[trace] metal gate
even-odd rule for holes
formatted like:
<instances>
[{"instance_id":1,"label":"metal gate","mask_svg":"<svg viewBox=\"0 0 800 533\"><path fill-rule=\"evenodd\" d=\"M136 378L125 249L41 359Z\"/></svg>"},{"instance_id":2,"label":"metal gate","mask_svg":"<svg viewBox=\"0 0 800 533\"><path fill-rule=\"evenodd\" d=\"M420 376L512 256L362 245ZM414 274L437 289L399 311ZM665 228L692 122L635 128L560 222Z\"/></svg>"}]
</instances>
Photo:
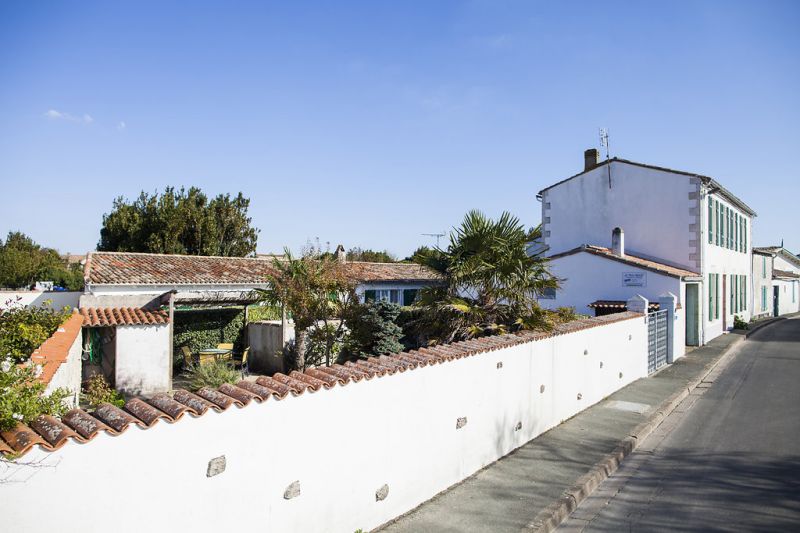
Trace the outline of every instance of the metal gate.
<instances>
[{"instance_id":1,"label":"metal gate","mask_svg":"<svg viewBox=\"0 0 800 533\"><path fill-rule=\"evenodd\" d=\"M668 352L668 310L664 310L653 312L648 314L648 374L651 374L666 365Z\"/></svg>"}]
</instances>

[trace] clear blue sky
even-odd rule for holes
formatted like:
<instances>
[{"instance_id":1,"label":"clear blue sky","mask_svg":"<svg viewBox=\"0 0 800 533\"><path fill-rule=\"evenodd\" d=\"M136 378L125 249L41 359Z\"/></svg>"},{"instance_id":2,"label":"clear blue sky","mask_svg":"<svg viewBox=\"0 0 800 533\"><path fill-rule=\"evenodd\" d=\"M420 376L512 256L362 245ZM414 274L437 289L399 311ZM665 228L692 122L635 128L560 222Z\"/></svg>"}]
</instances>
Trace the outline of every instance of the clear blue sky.
<instances>
[{"instance_id":1,"label":"clear blue sky","mask_svg":"<svg viewBox=\"0 0 800 533\"><path fill-rule=\"evenodd\" d=\"M0 3L0 234L21 229L40 243L75 253L95 248L102 217L118 194L131 197L169 185L196 185L211 193L243 191L250 198L253 223L261 229L259 252L279 251L284 245L297 249L310 239L388 250L402 256L432 239L420 235L453 227L471 207L496 215L507 209L532 226L540 221L536 191L582 169L582 150L597 145L597 127L610 129L612 155L711 175L757 210L754 244L773 244L784 238L788 248L800 253L800 2L500 2L274 2L50 2L8 1Z\"/></svg>"}]
</instances>

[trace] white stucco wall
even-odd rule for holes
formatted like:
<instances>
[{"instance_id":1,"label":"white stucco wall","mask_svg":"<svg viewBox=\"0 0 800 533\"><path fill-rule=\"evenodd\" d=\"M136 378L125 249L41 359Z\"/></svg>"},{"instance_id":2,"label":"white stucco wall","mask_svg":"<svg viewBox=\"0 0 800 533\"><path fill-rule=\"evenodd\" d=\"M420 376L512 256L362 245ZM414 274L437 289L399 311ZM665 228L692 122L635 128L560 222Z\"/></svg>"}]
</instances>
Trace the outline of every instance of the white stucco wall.
<instances>
[{"instance_id":1,"label":"white stucco wall","mask_svg":"<svg viewBox=\"0 0 800 533\"><path fill-rule=\"evenodd\" d=\"M133 426L117 438L102 434L84 446L71 443L50 455L34 449L22 459L37 466L0 466L0 480L21 482L0 484L0 509L5 521L22 531L85 532L87 515L74 510L91 494L91 524L113 524L114 532L140 532L148 523L160 530L215 532L235 528L255 531L351 533L360 527L367 531L411 509L626 384L646 374L646 328L643 316L636 318L428 367L303 395L194 418L188 415L174 425L163 422L146 431ZM208 460L225 455L226 471L214 477L206 477ZM296 480L300 485L300 496L284 500L284 490ZM146 509L145 518L120 519L130 515L133 500L137 509ZM378 502L374 493L385 484L389 486L388 498ZM467 417L466 426L456 429L459 417ZM110 483L125 490L103 490ZM334 455L318 453L321 444ZM42 512L41 501L47 501L47 512Z\"/></svg>"},{"instance_id":2,"label":"white stucco wall","mask_svg":"<svg viewBox=\"0 0 800 533\"><path fill-rule=\"evenodd\" d=\"M65 388L71 392L71 396L65 400L69 407L76 407L78 404L82 378L82 336L79 331L69 349L67 357L65 361L61 363L45 389L45 394L48 394L58 388Z\"/></svg>"},{"instance_id":3,"label":"white stucco wall","mask_svg":"<svg viewBox=\"0 0 800 533\"><path fill-rule=\"evenodd\" d=\"M563 306L575 308L576 312L594 316L594 310L586 306L597 300L617 300L626 301L633 296L641 295L653 302L658 302L658 297L668 292L674 293L682 304L684 296L679 278L664 275L585 252L580 252L550 260L550 272L562 280L560 289L556 291L556 299L540 299L539 303L546 308L552 309ZM623 273L635 273L644 275L646 286L623 286Z\"/></svg>"},{"instance_id":4,"label":"white stucco wall","mask_svg":"<svg viewBox=\"0 0 800 533\"><path fill-rule=\"evenodd\" d=\"M148 396L160 392L165 392L171 389L170 374L170 343L169 324L143 326L139 325L121 326L116 326L115 385L117 389L127 394Z\"/></svg>"},{"instance_id":5,"label":"white stucco wall","mask_svg":"<svg viewBox=\"0 0 800 533\"><path fill-rule=\"evenodd\" d=\"M78 306L79 299L82 293L74 291L0 291L0 309L4 309L13 305L21 305L26 307L33 306L43 306L49 299L52 309L60 310L64 307L74 308Z\"/></svg>"},{"instance_id":6,"label":"white stucco wall","mask_svg":"<svg viewBox=\"0 0 800 533\"><path fill-rule=\"evenodd\" d=\"M753 262L751 248L753 219L724 198L717 194L711 194L713 199L747 220L747 247L744 252L731 249L716 244L716 238L713 243L708 243L708 229L707 196L701 201L701 234L703 265L703 295L702 300L704 343L733 328L734 316L738 316L747 323L751 319L753 309L751 305L751 293L746 296L747 309L734 313L730 303L730 275L737 275L746 276L746 284L748 292L752 291L753 284L751 279L753 275L760 275L760 269L756 272L752 272ZM720 275L719 287L720 295L720 318L709 320L709 273ZM722 282L723 274L726 278L726 291L724 301L725 320L723 329Z\"/></svg>"},{"instance_id":7,"label":"white stucco wall","mask_svg":"<svg viewBox=\"0 0 800 533\"><path fill-rule=\"evenodd\" d=\"M772 315L772 272L773 256L758 254L751 254L752 266L750 304L751 318L767 316ZM766 306L762 306L762 287L766 287Z\"/></svg>"},{"instance_id":8,"label":"white stucco wall","mask_svg":"<svg viewBox=\"0 0 800 533\"><path fill-rule=\"evenodd\" d=\"M690 210L698 204L689 200L689 193L696 192L697 186L691 177L632 165L620 162L611 162L611 188L609 188L607 166L599 167L544 192L542 199L542 218L545 245L549 246L548 255L554 255L585 244L610 246L612 229L619 226L625 231L626 247L629 252L660 259L691 270L696 270L700 267L690 255L690 225L695 223L695 213Z\"/></svg>"}]
</instances>

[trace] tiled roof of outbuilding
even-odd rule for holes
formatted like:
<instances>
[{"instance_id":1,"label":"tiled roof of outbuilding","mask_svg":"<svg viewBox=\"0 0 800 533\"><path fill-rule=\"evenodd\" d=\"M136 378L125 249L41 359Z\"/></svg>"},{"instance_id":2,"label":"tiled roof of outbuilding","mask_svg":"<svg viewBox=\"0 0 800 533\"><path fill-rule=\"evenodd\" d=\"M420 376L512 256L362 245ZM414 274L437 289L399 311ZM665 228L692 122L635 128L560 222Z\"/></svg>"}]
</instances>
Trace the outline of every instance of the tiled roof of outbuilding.
<instances>
[{"instance_id":1,"label":"tiled roof of outbuilding","mask_svg":"<svg viewBox=\"0 0 800 533\"><path fill-rule=\"evenodd\" d=\"M783 278L800 279L800 274L794 272L781 270L777 269L772 270L773 275L773 279L778 278Z\"/></svg>"},{"instance_id":2,"label":"tiled roof of outbuilding","mask_svg":"<svg viewBox=\"0 0 800 533\"><path fill-rule=\"evenodd\" d=\"M383 263L361 262L347 262L345 265L350 276L355 280L362 282L373 282L404 281L408 282L417 281L427 282L432 281L438 281L442 279L441 275L437 272L431 269L415 263Z\"/></svg>"},{"instance_id":3,"label":"tiled roof of outbuilding","mask_svg":"<svg viewBox=\"0 0 800 533\"><path fill-rule=\"evenodd\" d=\"M615 255L610 248L593 245L584 245L574 249L550 256L549 259L555 259L581 252L585 252L616 261L674 277L700 277L698 273L652 260L631 255L627 253L622 256Z\"/></svg>"},{"instance_id":4,"label":"tiled roof of outbuilding","mask_svg":"<svg viewBox=\"0 0 800 533\"><path fill-rule=\"evenodd\" d=\"M50 416L41 416L29 425L20 424L10 430L0 432L0 454L22 455L37 445L48 451L56 450L71 440L84 443L91 440L102 431L115 435L123 433L133 424L147 429L162 419L169 423L176 422L187 413L198 418L210 410L224 411L232 406L243 407L251 403L262 403L272 398L279 400L371 379L476 355L549 337L566 334L603 325L643 317L638 313L624 312L598 317L581 319L558 326L551 332L526 331L521 333L487 337L363 360L297 372L258 377L255 382L242 380L235 385L225 384L216 389L205 388L193 393L183 390L175 390L172 395L161 394L148 399L133 398L121 409L109 404L103 404L91 413L81 409L73 409L59 420Z\"/></svg>"},{"instance_id":5,"label":"tiled roof of outbuilding","mask_svg":"<svg viewBox=\"0 0 800 533\"><path fill-rule=\"evenodd\" d=\"M168 285L249 284L263 284L273 269L270 261L252 258L199 256L119 252L91 252L88 256L84 271L86 283L109 285Z\"/></svg>"},{"instance_id":6,"label":"tiled roof of outbuilding","mask_svg":"<svg viewBox=\"0 0 800 533\"><path fill-rule=\"evenodd\" d=\"M146 325L165 324L169 323L169 316L166 311L158 310L149 310L141 308L125 307L104 308L82 307L78 310L83 319L83 327L100 327L124 325Z\"/></svg>"},{"instance_id":7,"label":"tiled roof of outbuilding","mask_svg":"<svg viewBox=\"0 0 800 533\"><path fill-rule=\"evenodd\" d=\"M54 334L49 337L41 346L32 353L30 359L33 364L42 364L42 372L38 379L45 383L49 383L59 368L67 359L70 349L81 330L82 319L79 314L73 313L57 330Z\"/></svg>"},{"instance_id":8,"label":"tiled roof of outbuilding","mask_svg":"<svg viewBox=\"0 0 800 533\"><path fill-rule=\"evenodd\" d=\"M84 270L84 276L87 283L102 285L151 285L168 286L191 285L258 285L265 284L270 273L274 272L272 260L253 258L197 256L120 252L90 252ZM353 280L361 282L385 282L434 281L440 279L439 273L420 265L411 263L388 263L346 262L345 267Z\"/></svg>"}]
</instances>

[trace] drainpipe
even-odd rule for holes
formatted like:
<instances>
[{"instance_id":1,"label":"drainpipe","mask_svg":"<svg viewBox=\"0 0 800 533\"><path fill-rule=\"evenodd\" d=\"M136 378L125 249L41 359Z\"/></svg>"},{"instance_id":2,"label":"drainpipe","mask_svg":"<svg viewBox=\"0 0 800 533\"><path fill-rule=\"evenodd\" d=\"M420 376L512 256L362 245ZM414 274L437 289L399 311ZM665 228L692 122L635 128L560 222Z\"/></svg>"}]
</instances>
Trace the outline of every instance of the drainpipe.
<instances>
[{"instance_id":1,"label":"drainpipe","mask_svg":"<svg viewBox=\"0 0 800 533\"><path fill-rule=\"evenodd\" d=\"M698 254L702 279L700 284L700 288L705 287L706 291L699 290L698 298L702 298L703 302L698 302L698 307L702 309L706 308L709 314L711 310L707 306L709 298L706 292L712 289L708 284L707 266L704 260L704 249L707 243L707 229L708 225L706 203L706 199L709 193L709 189L701 185L701 191L698 208L700 213L700 239L698 243ZM708 317L699 312L698 320L699 322L699 346L706 345L705 332L705 327ZM684 311L684 317L687 312Z\"/></svg>"},{"instance_id":2,"label":"drainpipe","mask_svg":"<svg viewBox=\"0 0 800 533\"><path fill-rule=\"evenodd\" d=\"M175 291L170 291L169 298L169 390L173 391L174 361L174 305Z\"/></svg>"}]
</instances>

